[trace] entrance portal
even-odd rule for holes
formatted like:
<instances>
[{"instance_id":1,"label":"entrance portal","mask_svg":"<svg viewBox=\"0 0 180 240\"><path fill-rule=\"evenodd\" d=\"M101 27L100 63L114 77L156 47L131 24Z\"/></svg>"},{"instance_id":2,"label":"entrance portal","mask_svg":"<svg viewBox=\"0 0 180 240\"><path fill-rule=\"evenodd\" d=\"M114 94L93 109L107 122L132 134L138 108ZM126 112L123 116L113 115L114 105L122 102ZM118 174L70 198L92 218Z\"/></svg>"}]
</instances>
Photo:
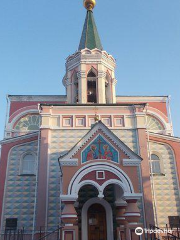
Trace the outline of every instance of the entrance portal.
<instances>
[{"instance_id":1,"label":"entrance portal","mask_svg":"<svg viewBox=\"0 0 180 240\"><path fill-rule=\"evenodd\" d=\"M106 213L105 209L102 205L98 204L94 204L90 206L88 210L88 240L107 240L107 236L106 217Z\"/></svg>"}]
</instances>

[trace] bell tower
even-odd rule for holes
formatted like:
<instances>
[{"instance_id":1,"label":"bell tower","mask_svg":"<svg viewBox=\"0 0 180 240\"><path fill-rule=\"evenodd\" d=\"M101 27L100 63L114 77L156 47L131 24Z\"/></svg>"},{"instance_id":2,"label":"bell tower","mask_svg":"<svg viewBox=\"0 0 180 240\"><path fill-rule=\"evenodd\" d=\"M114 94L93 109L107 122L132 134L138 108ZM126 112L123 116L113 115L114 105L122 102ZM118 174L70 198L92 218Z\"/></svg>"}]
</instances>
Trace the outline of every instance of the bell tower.
<instances>
[{"instance_id":1,"label":"bell tower","mask_svg":"<svg viewBox=\"0 0 180 240\"><path fill-rule=\"evenodd\" d=\"M87 10L86 18L85 21L79 46L78 51L68 57L66 61L66 74L63 79L63 83L66 88L67 96L67 100L69 104L111 104L116 103L116 99L115 84L116 86L115 71L116 63L114 58L105 51L103 49L96 25L93 14L93 9L96 4L96 0L84 0L84 6Z\"/></svg>"}]
</instances>

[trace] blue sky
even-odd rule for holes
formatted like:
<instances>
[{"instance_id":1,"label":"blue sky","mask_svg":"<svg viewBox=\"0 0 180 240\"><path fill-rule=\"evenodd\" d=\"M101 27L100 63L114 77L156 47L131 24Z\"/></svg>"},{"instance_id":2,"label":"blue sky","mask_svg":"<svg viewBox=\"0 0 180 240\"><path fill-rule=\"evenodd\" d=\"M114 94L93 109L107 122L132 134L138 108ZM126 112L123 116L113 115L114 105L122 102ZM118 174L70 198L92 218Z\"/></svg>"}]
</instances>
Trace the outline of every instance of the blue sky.
<instances>
[{"instance_id":1,"label":"blue sky","mask_svg":"<svg viewBox=\"0 0 180 240\"><path fill-rule=\"evenodd\" d=\"M117 95L171 95L171 103L172 117L174 125L174 132L176 136L180 136L180 13L180 0L97 0L97 5L94 11L96 21L103 46L106 51L114 56L117 61L116 79L118 80L117 89ZM2 139L5 119L6 105L6 94L65 94L65 90L62 84L62 79L65 72L65 58L77 50L85 18L86 13L81 0L1 0L0 3L0 81L1 85L0 90L0 139Z\"/></svg>"}]
</instances>

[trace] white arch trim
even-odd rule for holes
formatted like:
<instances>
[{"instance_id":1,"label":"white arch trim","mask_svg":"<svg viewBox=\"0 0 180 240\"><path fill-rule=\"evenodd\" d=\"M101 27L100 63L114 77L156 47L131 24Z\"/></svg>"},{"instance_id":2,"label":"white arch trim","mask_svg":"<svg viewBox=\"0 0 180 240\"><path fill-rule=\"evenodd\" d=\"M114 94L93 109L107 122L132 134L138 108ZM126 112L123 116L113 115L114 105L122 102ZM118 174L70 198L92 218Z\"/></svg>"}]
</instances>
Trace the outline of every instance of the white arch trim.
<instances>
[{"instance_id":1,"label":"white arch trim","mask_svg":"<svg viewBox=\"0 0 180 240\"><path fill-rule=\"evenodd\" d=\"M114 179L106 181L103 185L99 185L97 182L90 180L83 181L79 184L78 185L76 189L77 195L78 193L81 188L82 187L86 185L93 185L97 189L99 193L98 197L101 198L105 197L104 196L103 191L104 193L104 190L108 185L113 184L120 186L123 190L124 194L125 193L127 192L125 188L125 187L121 181Z\"/></svg>"},{"instance_id":2,"label":"white arch trim","mask_svg":"<svg viewBox=\"0 0 180 240\"><path fill-rule=\"evenodd\" d=\"M7 124L7 130L12 130L15 123L23 117L27 115L28 114L39 114L39 111L38 110L34 108L35 109L29 109L21 112L14 117L11 122Z\"/></svg>"},{"instance_id":3,"label":"white arch trim","mask_svg":"<svg viewBox=\"0 0 180 240\"><path fill-rule=\"evenodd\" d=\"M147 110L147 115L149 115L156 118L156 119L160 121L160 122L163 126L165 130L168 129L167 124L168 126L168 122L165 121L165 118L168 118L162 113L164 117L164 118L159 114L156 112L152 110L155 108L149 107Z\"/></svg>"},{"instance_id":4,"label":"white arch trim","mask_svg":"<svg viewBox=\"0 0 180 240\"><path fill-rule=\"evenodd\" d=\"M68 188L68 195L70 195L77 196L78 194L79 189L84 185L89 183L90 184L94 183L92 184L101 192L103 192L103 189L108 185L113 183L118 185L122 187L124 191L124 193L134 193L134 189L132 183L130 179L125 172L118 167L110 163L95 162L97 163L92 163L85 166L78 170L76 174L72 178ZM102 171L102 170L111 172L115 174L120 180L110 180L105 183L101 186L99 186L93 181L88 180L86 181L81 182L81 180L84 176L93 171L98 171L98 170Z\"/></svg>"},{"instance_id":5,"label":"white arch trim","mask_svg":"<svg viewBox=\"0 0 180 240\"><path fill-rule=\"evenodd\" d=\"M106 213L106 220L107 228L106 226L107 232L107 240L112 240L114 239L113 232L113 216L111 207L108 202L103 199L95 198L91 198L93 199L88 200L84 205L82 209L82 239L84 240L88 240L88 218L87 220L88 211L89 207L93 204L98 204L102 205L105 209Z\"/></svg>"}]
</instances>

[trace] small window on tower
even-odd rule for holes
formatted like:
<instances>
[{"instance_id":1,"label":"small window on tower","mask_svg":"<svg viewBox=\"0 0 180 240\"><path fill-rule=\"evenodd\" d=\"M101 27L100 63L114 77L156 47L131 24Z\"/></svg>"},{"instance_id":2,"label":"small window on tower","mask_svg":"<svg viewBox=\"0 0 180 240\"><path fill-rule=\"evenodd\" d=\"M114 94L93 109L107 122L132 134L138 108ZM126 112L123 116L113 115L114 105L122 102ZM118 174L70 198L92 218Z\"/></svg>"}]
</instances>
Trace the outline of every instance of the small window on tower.
<instances>
[{"instance_id":1,"label":"small window on tower","mask_svg":"<svg viewBox=\"0 0 180 240\"><path fill-rule=\"evenodd\" d=\"M88 74L87 79L87 102L92 103L97 103L97 99L96 86L96 77L95 73L91 70Z\"/></svg>"}]
</instances>

